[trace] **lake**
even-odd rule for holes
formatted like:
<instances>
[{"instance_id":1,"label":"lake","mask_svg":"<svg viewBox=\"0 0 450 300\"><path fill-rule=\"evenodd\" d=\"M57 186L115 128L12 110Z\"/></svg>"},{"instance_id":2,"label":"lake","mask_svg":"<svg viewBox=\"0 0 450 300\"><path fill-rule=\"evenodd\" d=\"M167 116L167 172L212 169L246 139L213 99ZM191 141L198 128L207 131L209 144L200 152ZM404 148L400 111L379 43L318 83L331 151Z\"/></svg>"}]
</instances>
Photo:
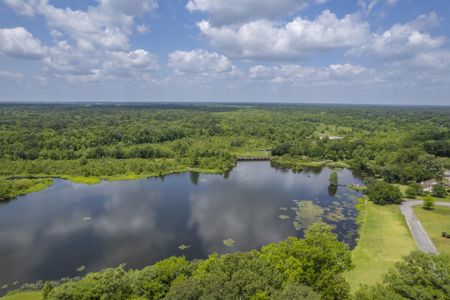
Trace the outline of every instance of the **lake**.
<instances>
[{"instance_id":1,"label":"lake","mask_svg":"<svg viewBox=\"0 0 450 300\"><path fill-rule=\"evenodd\" d=\"M257 249L268 243L283 240L290 236L301 237L306 226L314 221L324 221L334 226L340 240L354 248L357 232L355 203L360 194L341 185L360 184L361 180L349 170L344 169L338 170L340 187L335 191L329 191L328 186L329 168L309 169L297 173L272 167L268 161L255 162L239 162L234 169L225 175L215 175L191 173L175 174L163 177L131 181L104 182L94 185L85 185L57 179L55 184L43 191L20 197L15 200L0 204L0 292L19 287L22 283L84 275L85 273L124 263L131 268L140 268L173 255L185 255L188 259L203 258L213 252L225 253L231 251Z\"/></svg>"}]
</instances>

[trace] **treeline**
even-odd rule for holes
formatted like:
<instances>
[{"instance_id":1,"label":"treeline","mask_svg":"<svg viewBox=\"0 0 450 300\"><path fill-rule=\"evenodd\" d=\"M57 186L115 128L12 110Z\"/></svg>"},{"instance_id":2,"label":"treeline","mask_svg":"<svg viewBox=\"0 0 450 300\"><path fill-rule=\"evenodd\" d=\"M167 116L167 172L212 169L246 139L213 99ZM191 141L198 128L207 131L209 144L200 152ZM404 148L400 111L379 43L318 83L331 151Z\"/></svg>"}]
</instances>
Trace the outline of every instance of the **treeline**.
<instances>
[{"instance_id":1,"label":"treeline","mask_svg":"<svg viewBox=\"0 0 450 300\"><path fill-rule=\"evenodd\" d=\"M81 170L80 176L86 173L99 174L98 170L73 167L69 161L78 161L82 165L88 160L107 159L125 160L134 159L152 160L159 159L172 159L184 166L202 167L202 160L207 161L217 158L228 163L240 155L265 155L269 149L271 155L279 157L278 162L333 160L345 162L370 176L383 178L389 182L406 183L441 177L445 168L450 168L450 108L426 108L351 106L323 106L303 105L281 106L261 105L257 106L241 105L226 106L214 105L178 105L161 107L157 105L125 106L108 105L85 107L81 105L0 105L0 158L5 165L15 161L37 161L44 165L52 161L64 161L71 173ZM130 163L126 168L129 172L140 173L139 169L133 170ZM88 163L93 169L99 165ZM44 170L48 176L62 173L48 173Z\"/></svg>"}]
</instances>

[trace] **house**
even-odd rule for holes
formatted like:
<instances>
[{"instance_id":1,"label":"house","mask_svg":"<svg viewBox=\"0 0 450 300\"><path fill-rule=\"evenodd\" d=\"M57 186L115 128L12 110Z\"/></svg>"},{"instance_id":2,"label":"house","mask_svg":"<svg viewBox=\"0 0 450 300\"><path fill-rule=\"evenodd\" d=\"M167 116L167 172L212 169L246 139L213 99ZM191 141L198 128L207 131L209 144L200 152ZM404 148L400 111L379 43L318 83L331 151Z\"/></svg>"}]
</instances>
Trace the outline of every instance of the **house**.
<instances>
[{"instance_id":1,"label":"house","mask_svg":"<svg viewBox=\"0 0 450 300\"><path fill-rule=\"evenodd\" d=\"M422 181L421 184L423 191L428 192L432 192L433 186L437 185L439 183L434 179L429 179L431 180Z\"/></svg>"}]
</instances>

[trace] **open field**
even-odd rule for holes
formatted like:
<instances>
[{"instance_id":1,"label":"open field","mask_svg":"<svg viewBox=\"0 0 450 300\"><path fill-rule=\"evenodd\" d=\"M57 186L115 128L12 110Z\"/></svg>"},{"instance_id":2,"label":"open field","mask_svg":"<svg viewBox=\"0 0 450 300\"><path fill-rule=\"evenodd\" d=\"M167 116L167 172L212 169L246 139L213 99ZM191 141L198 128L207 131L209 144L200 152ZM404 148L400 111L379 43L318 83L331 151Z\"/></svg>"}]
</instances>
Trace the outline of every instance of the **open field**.
<instances>
[{"instance_id":1,"label":"open field","mask_svg":"<svg viewBox=\"0 0 450 300\"><path fill-rule=\"evenodd\" d=\"M353 291L357 290L360 284L372 285L378 282L382 279L383 274L404 256L408 255L411 251L416 250L416 246L398 206L393 205L385 206L376 205L367 200L364 211L360 212L363 214L361 218L360 236L357 247L352 252L352 258L355 268L345 275Z\"/></svg>"},{"instance_id":2,"label":"open field","mask_svg":"<svg viewBox=\"0 0 450 300\"><path fill-rule=\"evenodd\" d=\"M415 212L429 236L440 253L450 254L450 239L441 237L441 233L444 231L446 232L450 232L450 207L445 207L437 206L432 210L424 210L421 206L417 206L413 208Z\"/></svg>"}]
</instances>

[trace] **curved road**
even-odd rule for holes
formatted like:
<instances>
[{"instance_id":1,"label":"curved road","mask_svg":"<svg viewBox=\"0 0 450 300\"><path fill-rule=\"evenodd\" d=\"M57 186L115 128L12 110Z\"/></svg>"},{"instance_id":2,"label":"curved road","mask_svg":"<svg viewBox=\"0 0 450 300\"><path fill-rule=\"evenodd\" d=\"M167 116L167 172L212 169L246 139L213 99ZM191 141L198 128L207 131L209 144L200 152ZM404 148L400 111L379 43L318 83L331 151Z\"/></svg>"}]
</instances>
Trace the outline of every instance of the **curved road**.
<instances>
[{"instance_id":1,"label":"curved road","mask_svg":"<svg viewBox=\"0 0 450 300\"><path fill-rule=\"evenodd\" d=\"M425 253L439 254L436 248L423 227L421 223L414 212L413 208L414 206L423 204L423 201L419 200L410 200L408 199L402 203L400 207L402 213L405 217L407 224L414 239L419 250ZM450 203L446 202L436 202L435 205L440 206L445 206L450 207Z\"/></svg>"}]
</instances>

